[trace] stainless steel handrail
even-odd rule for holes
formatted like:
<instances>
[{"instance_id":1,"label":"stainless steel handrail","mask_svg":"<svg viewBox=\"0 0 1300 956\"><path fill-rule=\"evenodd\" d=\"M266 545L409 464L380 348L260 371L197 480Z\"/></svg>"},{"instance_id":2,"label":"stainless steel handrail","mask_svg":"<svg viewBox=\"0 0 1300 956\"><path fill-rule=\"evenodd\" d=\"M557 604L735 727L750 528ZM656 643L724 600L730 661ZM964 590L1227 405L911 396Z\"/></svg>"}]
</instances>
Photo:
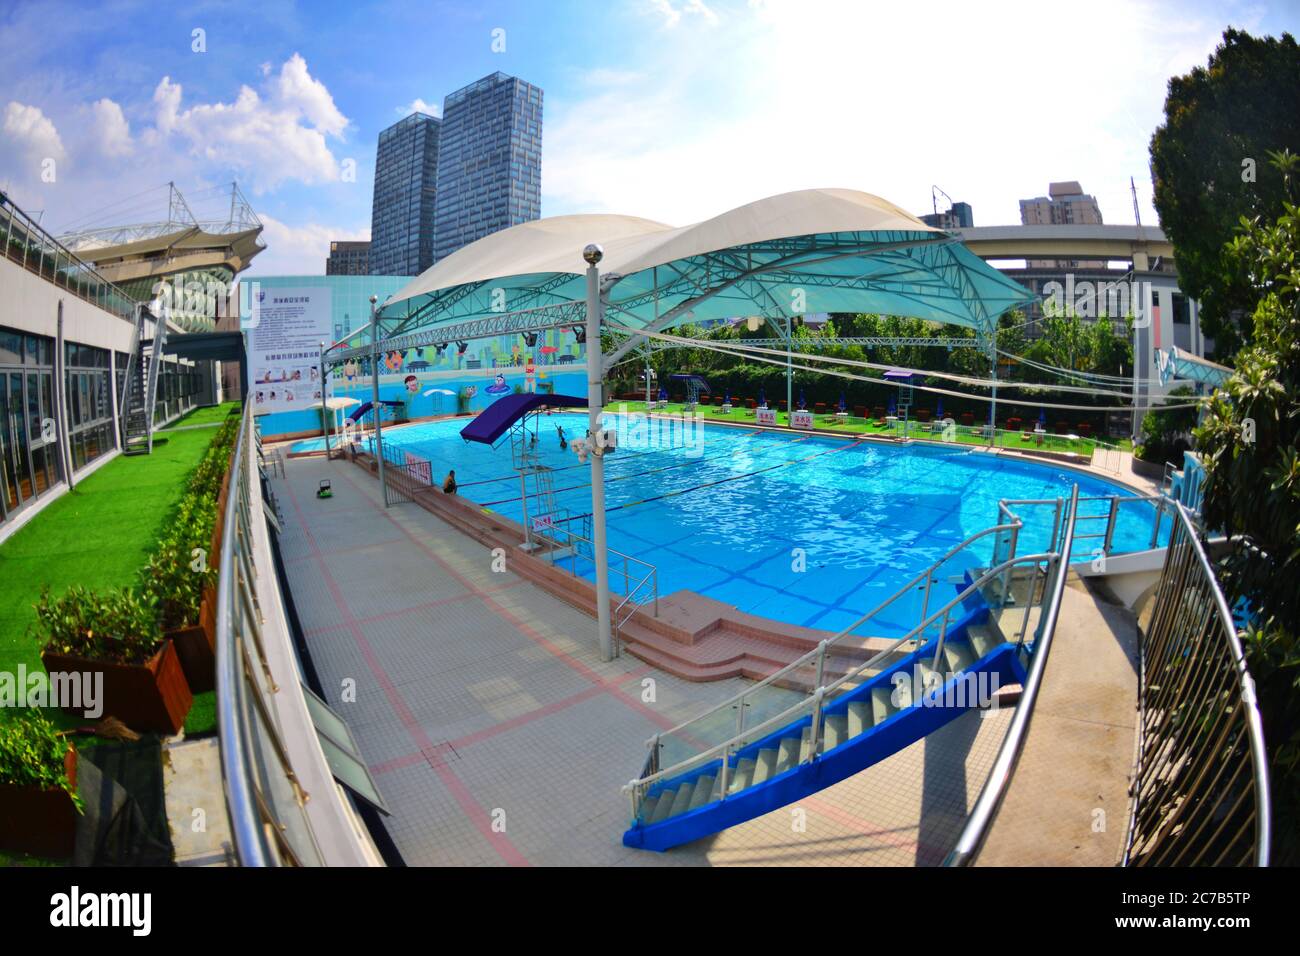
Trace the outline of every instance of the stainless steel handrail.
<instances>
[{"instance_id":1,"label":"stainless steel handrail","mask_svg":"<svg viewBox=\"0 0 1300 956\"><path fill-rule=\"evenodd\" d=\"M972 862L983 844L1001 804L1021 753L1027 736L1051 647L1070 566L1068 558L1073 541L1075 511L1078 500L1078 486L1074 485L1065 522L1064 535L1058 553L1046 612L1041 616L1035 637L1030 667L1023 686L1021 697L995 761L956 845L944 862L944 866L965 866Z\"/></svg>"},{"instance_id":2,"label":"stainless steel handrail","mask_svg":"<svg viewBox=\"0 0 1300 956\"><path fill-rule=\"evenodd\" d=\"M245 403L232 462L218 573L216 621L216 692L218 740L226 806L237 862L245 866L307 865L324 862L305 808L309 799L290 760L279 721L275 695L280 691L264 646L264 615L257 589L258 572L253 544L257 526L264 518L260 444L255 432L252 403Z\"/></svg>"},{"instance_id":3,"label":"stainless steel handrail","mask_svg":"<svg viewBox=\"0 0 1300 956\"><path fill-rule=\"evenodd\" d=\"M665 736L675 733L713 714L731 707L751 694L785 676L824 653L824 649L836 645L842 638L856 636L851 633L873 618L904 594L909 592L924 579L928 582L922 612L923 619L927 615L929 591L928 583L938 569L954 556L978 540L991 534L1007 531L1018 531L1019 523L991 526L970 536L901 587L892 595L867 613L811 650L777 671L711 708L661 733Z\"/></svg>"},{"instance_id":4,"label":"stainless steel handrail","mask_svg":"<svg viewBox=\"0 0 1300 956\"><path fill-rule=\"evenodd\" d=\"M729 738L651 775L630 781L623 789L644 791L656 782L678 775L702 763L715 758L739 742L755 739L760 730L774 726L773 721L806 707L811 699L836 689L897 652L900 647L922 635L933 624L948 617L952 610L989 583L1003 576L1017 565L1039 565L1046 561L1055 564L1060 556L1056 553L1042 553L1013 558L986 571L976 580L904 635L893 640L887 648L881 650L826 685L820 684L812 694L774 717ZM767 679L792 672L807 660L824 655L833 639L827 639L811 652ZM653 738L650 743L653 747L663 737L686 728L728 705L722 705ZM760 685L756 684L728 703L733 703L754 692ZM817 755L815 744L811 756Z\"/></svg>"},{"instance_id":5,"label":"stainless steel handrail","mask_svg":"<svg viewBox=\"0 0 1300 956\"><path fill-rule=\"evenodd\" d=\"M246 687L242 672L243 655L235 643L233 620L235 593L235 553L239 515L247 491L248 449L252 406L250 402L245 407L232 461L230 488L223 529L217 589L216 639L216 672L218 692L217 718L220 756L227 809L236 853L241 864L251 866L270 866L272 854L261 823L261 815L248 771L251 748L241 716L247 710L243 698ZM222 701L222 688L232 699Z\"/></svg>"}]
</instances>

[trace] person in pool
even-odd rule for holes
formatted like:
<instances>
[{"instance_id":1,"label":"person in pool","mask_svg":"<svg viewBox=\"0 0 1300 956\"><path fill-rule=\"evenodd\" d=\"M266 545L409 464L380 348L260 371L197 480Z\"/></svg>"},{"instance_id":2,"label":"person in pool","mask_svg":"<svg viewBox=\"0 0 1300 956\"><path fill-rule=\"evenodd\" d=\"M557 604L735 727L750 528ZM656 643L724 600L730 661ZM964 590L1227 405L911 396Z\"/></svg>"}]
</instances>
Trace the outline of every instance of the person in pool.
<instances>
[{"instance_id":1,"label":"person in pool","mask_svg":"<svg viewBox=\"0 0 1300 956\"><path fill-rule=\"evenodd\" d=\"M556 429L559 440L559 446L562 451L567 450L568 444L562 425L557 425Z\"/></svg>"}]
</instances>

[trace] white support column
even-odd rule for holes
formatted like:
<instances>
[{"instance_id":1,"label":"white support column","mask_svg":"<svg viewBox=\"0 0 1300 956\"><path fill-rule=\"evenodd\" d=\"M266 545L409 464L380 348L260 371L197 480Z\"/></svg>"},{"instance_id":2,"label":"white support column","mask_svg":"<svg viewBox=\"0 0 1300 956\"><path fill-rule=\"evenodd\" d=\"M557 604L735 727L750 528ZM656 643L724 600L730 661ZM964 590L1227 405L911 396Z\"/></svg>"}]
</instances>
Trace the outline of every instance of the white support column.
<instances>
[{"instance_id":1,"label":"white support column","mask_svg":"<svg viewBox=\"0 0 1300 956\"><path fill-rule=\"evenodd\" d=\"M601 314L599 262L603 256L602 247L593 243L584 248L583 255L588 267L586 273L587 353L589 421L588 438L591 460L591 484L593 555L596 577L596 608L601 660L608 661L613 658L605 505L603 451L597 444L597 436L600 431L603 406L603 355L601 343Z\"/></svg>"}]
</instances>

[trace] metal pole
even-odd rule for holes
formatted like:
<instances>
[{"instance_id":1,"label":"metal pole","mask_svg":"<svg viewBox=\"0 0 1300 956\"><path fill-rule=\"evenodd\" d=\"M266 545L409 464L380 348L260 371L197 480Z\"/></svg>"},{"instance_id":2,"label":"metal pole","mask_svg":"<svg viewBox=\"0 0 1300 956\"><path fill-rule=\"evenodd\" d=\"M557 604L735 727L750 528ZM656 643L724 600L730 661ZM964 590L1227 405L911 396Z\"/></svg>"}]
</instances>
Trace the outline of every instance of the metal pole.
<instances>
[{"instance_id":1,"label":"metal pole","mask_svg":"<svg viewBox=\"0 0 1300 956\"><path fill-rule=\"evenodd\" d=\"M378 465L378 475L384 507L388 508L388 498L385 480L385 464L383 456L381 432L381 414L379 400L379 365L380 361L378 347L379 331L377 313L377 295L372 295L369 299L371 310L372 413L374 417L374 452Z\"/></svg>"},{"instance_id":2,"label":"metal pole","mask_svg":"<svg viewBox=\"0 0 1300 956\"><path fill-rule=\"evenodd\" d=\"M330 436L330 418L327 407L328 391L326 377L326 368L324 359L325 349L325 342L321 341L320 345L321 349L320 370L320 380L322 396L321 403L321 411L322 431L324 436L327 462L331 459Z\"/></svg>"},{"instance_id":3,"label":"metal pole","mask_svg":"<svg viewBox=\"0 0 1300 956\"><path fill-rule=\"evenodd\" d=\"M787 347L787 424L789 424L793 410L792 387L792 321L791 317L787 315L786 341Z\"/></svg>"},{"instance_id":4,"label":"metal pole","mask_svg":"<svg viewBox=\"0 0 1300 956\"><path fill-rule=\"evenodd\" d=\"M588 394L589 419L588 440L590 444L593 551L592 556L596 574L596 594L599 648L602 660L609 661L613 656L609 599L608 560L606 534L603 449L594 445L600 429L603 406L603 357L600 334L601 315L599 262L603 256L602 247L593 243L584 247L583 256L587 263L586 286Z\"/></svg>"},{"instance_id":5,"label":"metal pole","mask_svg":"<svg viewBox=\"0 0 1300 956\"><path fill-rule=\"evenodd\" d=\"M997 361L996 338L996 327L991 335L989 350L991 366L990 376L992 383L991 391L990 432L991 443L996 443L996 415L997 393Z\"/></svg>"}]
</instances>

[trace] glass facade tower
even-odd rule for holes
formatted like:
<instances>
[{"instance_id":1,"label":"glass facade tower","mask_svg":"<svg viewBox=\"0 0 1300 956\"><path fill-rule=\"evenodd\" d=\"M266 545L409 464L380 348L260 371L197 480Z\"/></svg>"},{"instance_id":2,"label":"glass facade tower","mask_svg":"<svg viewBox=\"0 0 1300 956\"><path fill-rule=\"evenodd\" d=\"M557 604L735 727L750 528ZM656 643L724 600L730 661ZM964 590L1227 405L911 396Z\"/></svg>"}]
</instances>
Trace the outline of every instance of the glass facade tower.
<instances>
[{"instance_id":1,"label":"glass facade tower","mask_svg":"<svg viewBox=\"0 0 1300 956\"><path fill-rule=\"evenodd\" d=\"M440 120L422 113L414 113L379 133L373 197L369 270L372 275L416 276L427 269L434 259L435 180L439 154Z\"/></svg>"},{"instance_id":2,"label":"glass facade tower","mask_svg":"<svg viewBox=\"0 0 1300 956\"><path fill-rule=\"evenodd\" d=\"M434 226L434 262L478 239L505 228L540 218L540 196L543 90L520 79L496 72L445 97L437 166ZM388 274L400 274L400 270L389 269Z\"/></svg>"}]
</instances>

